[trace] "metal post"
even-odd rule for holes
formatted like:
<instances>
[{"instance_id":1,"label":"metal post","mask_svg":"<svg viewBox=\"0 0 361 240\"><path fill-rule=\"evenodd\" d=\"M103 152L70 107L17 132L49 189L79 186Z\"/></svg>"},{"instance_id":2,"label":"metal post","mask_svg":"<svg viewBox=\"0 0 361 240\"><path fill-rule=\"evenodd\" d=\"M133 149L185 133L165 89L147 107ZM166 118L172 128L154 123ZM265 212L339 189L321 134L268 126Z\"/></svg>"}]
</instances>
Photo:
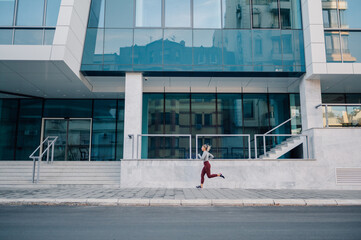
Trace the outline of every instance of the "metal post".
<instances>
[{"instance_id":1,"label":"metal post","mask_svg":"<svg viewBox=\"0 0 361 240\"><path fill-rule=\"evenodd\" d=\"M137 140L136 145L137 149L136 150L136 156L138 160L139 143L139 134L138 133L137 138L136 142Z\"/></svg>"},{"instance_id":2,"label":"metal post","mask_svg":"<svg viewBox=\"0 0 361 240\"><path fill-rule=\"evenodd\" d=\"M35 176L35 172L36 162L34 157L33 159L33 174L32 181L34 184Z\"/></svg>"},{"instance_id":3,"label":"metal post","mask_svg":"<svg viewBox=\"0 0 361 240\"><path fill-rule=\"evenodd\" d=\"M325 108L326 122L326 128L330 127L329 126L328 119L328 106L326 103Z\"/></svg>"},{"instance_id":4,"label":"metal post","mask_svg":"<svg viewBox=\"0 0 361 240\"><path fill-rule=\"evenodd\" d=\"M248 140L248 145L249 159L251 159L251 143L250 136L251 135L247 136Z\"/></svg>"},{"instance_id":5,"label":"metal post","mask_svg":"<svg viewBox=\"0 0 361 240\"><path fill-rule=\"evenodd\" d=\"M47 163L49 163L49 146L50 148L49 143L49 139L47 142L47 149L46 147L47 155Z\"/></svg>"},{"instance_id":6,"label":"metal post","mask_svg":"<svg viewBox=\"0 0 361 240\"><path fill-rule=\"evenodd\" d=\"M51 162L53 165L54 155L54 149L55 141L53 141L52 144L52 149Z\"/></svg>"},{"instance_id":7,"label":"metal post","mask_svg":"<svg viewBox=\"0 0 361 240\"><path fill-rule=\"evenodd\" d=\"M265 139L266 139L265 135L263 135L263 143L264 153L264 157L266 154L266 143Z\"/></svg>"},{"instance_id":8,"label":"metal post","mask_svg":"<svg viewBox=\"0 0 361 240\"><path fill-rule=\"evenodd\" d=\"M196 159L198 159L198 135L196 135Z\"/></svg>"},{"instance_id":9,"label":"metal post","mask_svg":"<svg viewBox=\"0 0 361 240\"><path fill-rule=\"evenodd\" d=\"M255 149L255 159L259 158L258 157L257 148L257 136L255 133L254 138L255 143L254 141Z\"/></svg>"},{"instance_id":10,"label":"metal post","mask_svg":"<svg viewBox=\"0 0 361 240\"><path fill-rule=\"evenodd\" d=\"M38 163L37 174L37 178L36 183L38 183L40 176L39 177L40 171L40 157L38 157Z\"/></svg>"},{"instance_id":11,"label":"metal post","mask_svg":"<svg viewBox=\"0 0 361 240\"><path fill-rule=\"evenodd\" d=\"M189 137L189 159L192 159L192 154L191 156L192 152L192 148L191 139L191 134Z\"/></svg>"}]
</instances>

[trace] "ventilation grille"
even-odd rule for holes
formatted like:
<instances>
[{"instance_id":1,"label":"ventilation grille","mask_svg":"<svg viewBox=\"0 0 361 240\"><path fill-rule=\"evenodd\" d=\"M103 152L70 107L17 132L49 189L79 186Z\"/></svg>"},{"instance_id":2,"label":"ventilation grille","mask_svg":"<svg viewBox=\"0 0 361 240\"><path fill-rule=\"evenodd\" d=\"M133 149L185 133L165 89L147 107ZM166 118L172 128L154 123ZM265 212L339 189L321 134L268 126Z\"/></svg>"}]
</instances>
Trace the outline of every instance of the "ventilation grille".
<instances>
[{"instance_id":1,"label":"ventilation grille","mask_svg":"<svg viewBox=\"0 0 361 240\"><path fill-rule=\"evenodd\" d=\"M361 185L361 168L336 168L336 180L337 184L346 184Z\"/></svg>"}]
</instances>

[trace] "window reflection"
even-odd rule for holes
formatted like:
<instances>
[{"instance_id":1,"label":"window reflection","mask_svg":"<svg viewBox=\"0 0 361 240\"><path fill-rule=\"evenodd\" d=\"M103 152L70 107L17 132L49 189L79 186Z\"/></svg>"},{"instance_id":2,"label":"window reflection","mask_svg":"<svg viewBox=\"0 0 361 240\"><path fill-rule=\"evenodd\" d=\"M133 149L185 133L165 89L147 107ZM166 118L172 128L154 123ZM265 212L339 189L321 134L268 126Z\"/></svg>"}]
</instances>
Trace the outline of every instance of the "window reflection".
<instances>
[{"instance_id":1,"label":"window reflection","mask_svg":"<svg viewBox=\"0 0 361 240\"><path fill-rule=\"evenodd\" d=\"M104 29L92 29L88 28L86 37L84 47L87 51L84 51L83 60L82 60L84 64L103 64L103 45L104 33Z\"/></svg>"},{"instance_id":2,"label":"window reflection","mask_svg":"<svg viewBox=\"0 0 361 240\"><path fill-rule=\"evenodd\" d=\"M134 29L134 64L162 64L162 54L163 56L162 50L163 46L162 35L162 29Z\"/></svg>"},{"instance_id":3,"label":"window reflection","mask_svg":"<svg viewBox=\"0 0 361 240\"><path fill-rule=\"evenodd\" d=\"M43 30L23 29L16 29L15 32L14 44L21 45L42 45L43 43Z\"/></svg>"},{"instance_id":4,"label":"window reflection","mask_svg":"<svg viewBox=\"0 0 361 240\"><path fill-rule=\"evenodd\" d=\"M339 32L325 32L325 38L326 56L327 62L340 62L342 61L341 56L341 52L340 37Z\"/></svg>"},{"instance_id":5,"label":"window reflection","mask_svg":"<svg viewBox=\"0 0 361 240\"><path fill-rule=\"evenodd\" d=\"M280 15L282 29L302 29L301 8L301 4L299 0L281 0L280 3L280 11L281 17Z\"/></svg>"},{"instance_id":6,"label":"window reflection","mask_svg":"<svg viewBox=\"0 0 361 240\"><path fill-rule=\"evenodd\" d=\"M279 28L279 17L278 4L278 0L253 0L252 9L253 27L256 28Z\"/></svg>"},{"instance_id":7,"label":"window reflection","mask_svg":"<svg viewBox=\"0 0 361 240\"><path fill-rule=\"evenodd\" d=\"M222 14L223 21L223 27L226 28L249 28L251 27L250 18L250 0L222 0L222 7L223 15Z\"/></svg>"},{"instance_id":8,"label":"window reflection","mask_svg":"<svg viewBox=\"0 0 361 240\"><path fill-rule=\"evenodd\" d=\"M105 17L105 27L113 28L120 27L133 27L133 0L107 0L106 2Z\"/></svg>"},{"instance_id":9,"label":"window reflection","mask_svg":"<svg viewBox=\"0 0 361 240\"><path fill-rule=\"evenodd\" d=\"M0 45L8 45L12 44L13 33L13 29L0 29Z\"/></svg>"},{"instance_id":10,"label":"window reflection","mask_svg":"<svg viewBox=\"0 0 361 240\"><path fill-rule=\"evenodd\" d=\"M105 29L104 52L104 64L132 64L132 57L131 59L132 52L133 34L133 30L129 29Z\"/></svg>"},{"instance_id":11,"label":"window reflection","mask_svg":"<svg viewBox=\"0 0 361 240\"><path fill-rule=\"evenodd\" d=\"M223 30L223 48L224 48L223 52L224 64L231 65L252 65L252 48L249 46L252 46L252 38L251 31L247 30Z\"/></svg>"},{"instance_id":12,"label":"window reflection","mask_svg":"<svg viewBox=\"0 0 361 240\"><path fill-rule=\"evenodd\" d=\"M0 26L11 26L13 25L14 11L15 4L15 0L4 0L0 1Z\"/></svg>"},{"instance_id":13,"label":"window reflection","mask_svg":"<svg viewBox=\"0 0 361 240\"><path fill-rule=\"evenodd\" d=\"M136 0L136 27L159 27L161 26L162 6L162 1L160 0Z\"/></svg>"},{"instance_id":14,"label":"window reflection","mask_svg":"<svg viewBox=\"0 0 361 240\"><path fill-rule=\"evenodd\" d=\"M175 0L165 0L165 27L191 27L191 12L190 10L191 4L190 0L181 0L183 1Z\"/></svg>"},{"instance_id":15,"label":"window reflection","mask_svg":"<svg viewBox=\"0 0 361 240\"><path fill-rule=\"evenodd\" d=\"M42 26L43 24L44 8L44 0L18 0L17 19L16 25L19 26Z\"/></svg>"},{"instance_id":16,"label":"window reflection","mask_svg":"<svg viewBox=\"0 0 361 240\"><path fill-rule=\"evenodd\" d=\"M205 65L217 65L222 64L222 32L218 30L193 30L194 37L193 35L194 58L194 64Z\"/></svg>"},{"instance_id":17,"label":"window reflection","mask_svg":"<svg viewBox=\"0 0 361 240\"><path fill-rule=\"evenodd\" d=\"M192 30L164 30L164 64L187 64L192 65Z\"/></svg>"},{"instance_id":18,"label":"window reflection","mask_svg":"<svg viewBox=\"0 0 361 240\"><path fill-rule=\"evenodd\" d=\"M104 27L104 14L105 0L92 0L90 9L89 18L88 27L100 27L98 28Z\"/></svg>"},{"instance_id":19,"label":"window reflection","mask_svg":"<svg viewBox=\"0 0 361 240\"><path fill-rule=\"evenodd\" d=\"M1 135L0 142L0 160L9 160L14 159L15 146L14 146L16 134L16 126L17 116L18 101L14 100L0 99L0 137Z\"/></svg>"},{"instance_id":20,"label":"window reflection","mask_svg":"<svg viewBox=\"0 0 361 240\"><path fill-rule=\"evenodd\" d=\"M193 19L194 23L193 24L194 28L221 28L221 4L220 0L194 0L193 3Z\"/></svg>"},{"instance_id":21,"label":"window reflection","mask_svg":"<svg viewBox=\"0 0 361 240\"><path fill-rule=\"evenodd\" d=\"M57 22L58 16L61 0L47 0L46 9L47 7L46 14L46 20L45 25L48 26L56 26Z\"/></svg>"}]
</instances>

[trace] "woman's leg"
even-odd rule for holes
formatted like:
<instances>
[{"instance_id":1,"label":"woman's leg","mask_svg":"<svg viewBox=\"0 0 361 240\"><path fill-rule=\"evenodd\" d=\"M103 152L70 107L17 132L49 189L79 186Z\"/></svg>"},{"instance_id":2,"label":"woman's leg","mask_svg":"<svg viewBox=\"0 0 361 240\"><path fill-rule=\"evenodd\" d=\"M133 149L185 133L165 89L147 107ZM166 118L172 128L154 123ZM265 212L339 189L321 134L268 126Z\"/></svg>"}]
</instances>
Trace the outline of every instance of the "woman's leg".
<instances>
[{"instance_id":1,"label":"woman's leg","mask_svg":"<svg viewBox=\"0 0 361 240\"><path fill-rule=\"evenodd\" d=\"M203 185L204 181L204 175L206 174L206 170L205 166L204 166L201 173L201 187Z\"/></svg>"},{"instance_id":2,"label":"woman's leg","mask_svg":"<svg viewBox=\"0 0 361 240\"><path fill-rule=\"evenodd\" d=\"M204 167L208 178L212 178L217 177L220 175L218 174L211 174L211 166L209 162L207 162L209 161L205 162L205 167Z\"/></svg>"}]
</instances>

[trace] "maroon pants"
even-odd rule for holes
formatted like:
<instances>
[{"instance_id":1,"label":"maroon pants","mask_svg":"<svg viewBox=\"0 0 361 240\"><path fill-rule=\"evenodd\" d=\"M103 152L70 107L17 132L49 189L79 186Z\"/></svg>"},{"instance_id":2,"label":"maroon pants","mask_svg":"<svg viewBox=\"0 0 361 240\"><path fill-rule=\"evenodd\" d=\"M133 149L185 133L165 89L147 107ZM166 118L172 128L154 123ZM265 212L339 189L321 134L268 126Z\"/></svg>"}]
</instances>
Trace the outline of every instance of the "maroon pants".
<instances>
[{"instance_id":1,"label":"maroon pants","mask_svg":"<svg viewBox=\"0 0 361 240\"><path fill-rule=\"evenodd\" d=\"M204 176L206 173L208 178L213 178L219 176L216 174L211 174L211 166L209 162L210 161L205 161L204 164L204 166L201 173L201 184L205 183L204 182Z\"/></svg>"}]
</instances>

